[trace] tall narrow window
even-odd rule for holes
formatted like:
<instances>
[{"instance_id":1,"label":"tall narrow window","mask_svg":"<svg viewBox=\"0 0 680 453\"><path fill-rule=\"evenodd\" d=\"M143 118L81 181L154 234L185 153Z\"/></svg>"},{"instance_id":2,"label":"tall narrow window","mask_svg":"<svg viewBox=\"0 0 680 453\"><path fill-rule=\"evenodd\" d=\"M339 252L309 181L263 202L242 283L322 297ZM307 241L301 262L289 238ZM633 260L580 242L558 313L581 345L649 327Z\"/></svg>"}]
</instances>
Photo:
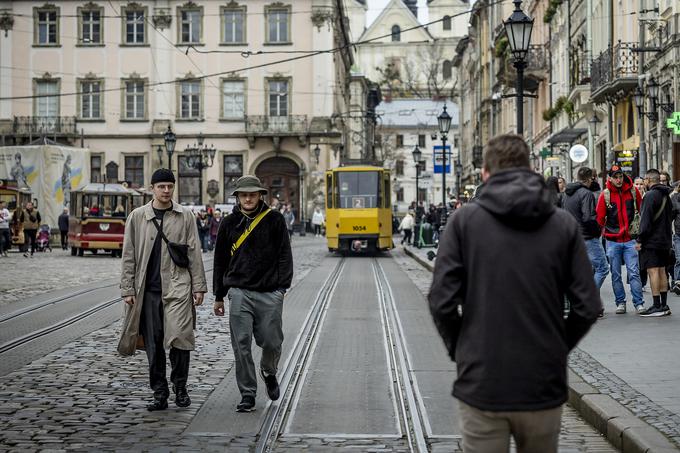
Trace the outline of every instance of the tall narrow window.
<instances>
[{"instance_id":1,"label":"tall narrow window","mask_svg":"<svg viewBox=\"0 0 680 453\"><path fill-rule=\"evenodd\" d=\"M232 8L224 8L222 16L223 23L222 38L222 42L230 44L241 43L245 43L245 9L243 8L236 9Z\"/></svg>"},{"instance_id":2,"label":"tall narrow window","mask_svg":"<svg viewBox=\"0 0 680 453\"><path fill-rule=\"evenodd\" d=\"M130 182L131 186L135 188L144 186L144 156L125 156L125 181Z\"/></svg>"},{"instance_id":3,"label":"tall narrow window","mask_svg":"<svg viewBox=\"0 0 680 453\"><path fill-rule=\"evenodd\" d=\"M422 134L419 134L418 137L418 146L421 148L425 149L426 147L426 136Z\"/></svg>"},{"instance_id":4,"label":"tall narrow window","mask_svg":"<svg viewBox=\"0 0 680 453\"><path fill-rule=\"evenodd\" d=\"M451 30L451 17L447 15L446 14L443 18L442 22L443 26L443 30L447 31Z\"/></svg>"},{"instance_id":5,"label":"tall narrow window","mask_svg":"<svg viewBox=\"0 0 680 453\"><path fill-rule=\"evenodd\" d=\"M200 180L201 176L199 171L188 165L188 156L178 156L178 200L180 204L184 204L197 205L200 201Z\"/></svg>"},{"instance_id":6,"label":"tall narrow window","mask_svg":"<svg viewBox=\"0 0 680 453\"><path fill-rule=\"evenodd\" d=\"M403 176L404 172L404 160L400 159L397 159L395 163L395 174L398 176Z\"/></svg>"},{"instance_id":7,"label":"tall narrow window","mask_svg":"<svg viewBox=\"0 0 680 453\"><path fill-rule=\"evenodd\" d=\"M187 44L196 43L200 43L201 39L201 27L202 13L200 9L180 9L180 43Z\"/></svg>"},{"instance_id":8,"label":"tall narrow window","mask_svg":"<svg viewBox=\"0 0 680 453\"><path fill-rule=\"evenodd\" d=\"M396 137L396 147L398 147L399 148L404 146L404 136L401 134L397 134Z\"/></svg>"},{"instance_id":9,"label":"tall narrow window","mask_svg":"<svg viewBox=\"0 0 680 453\"><path fill-rule=\"evenodd\" d=\"M448 80L452 78L452 63L450 60L446 60L443 62L442 69L442 75L445 80Z\"/></svg>"},{"instance_id":10,"label":"tall narrow window","mask_svg":"<svg viewBox=\"0 0 680 453\"><path fill-rule=\"evenodd\" d=\"M201 115L200 107L201 87L200 81L185 81L180 83L180 118L185 119L199 119Z\"/></svg>"},{"instance_id":11,"label":"tall narrow window","mask_svg":"<svg viewBox=\"0 0 680 453\"><path fill-rule=\"evenodd\" d=\"M98 154L92 154L90 157L90 177L91 181L95 183L102 182L102 155Z\"/></svg>"},{"instance_id":12,"label":"tall narrow window","mask_svg":"<svg viewBox=\"0 0 680 453\"><path fill-rule=\"evenodd\" d=\"M245 83L242 81L222 81L223 107L222 117L228 119L239 119L244 117L245 110L244 97L244 87Z\"/></svg>"},{"instance_id":13,"label":"tall narrow window","mask_svg":"<svg viewBox=\"0 0 680 453\"><path fill-rule=\"evenodd\" d=\"M143 80L129 80L125 82L125 112L124 119L145 119L145 85Z\"/></svg>"},{"instance_id":14,"label":"tall narrow window","mask_svg":"<svg viewBox=\"0 0 680 453\"><path fill-rule=\"evenodd\" d=\"M56 81L36 81L35 92L37 97L34 104L36 120L34 118L35 125L38 129L47 132L54 131L58 124L59 108L59 83Z\"/></svg>"},{"instance_id":15,"label":"tall narrow window","mask_svg":"<svg viewBox=\"0 0 680 453\"><path fill-rule=\"evenodd\" d=\"M288 81L282 80L273 80L269 82L269 116L274 117L284 117L288 115Z\"/></svg>"},{"instance_id":16,"label":"tall narrow window","mask_svg":"<svg viewBox=\"0 0 680 453\"><path fill-rule=\"evenodd\" d=\"M59 43L58 38L58 21L59 11L55 8L38 9L34 10L35 26L35 45L56 45Z\"/></svg>"},{"instance_id":17,"label":"tall narrow window","mask_svg":"<svg viewBox=\"0 0 680 453\"><path fill-rule=\"evenodd\" d=\"M224 202L227 203L235 184L236 180L243 175L243 156L239 155L226 155L223 162L224 166Z\"/></svg>"},{"instance_id":18,"label":"tall narrow window","mask_svg":"<svg viewBox=\"0 0 680 453\"><path fill-rule=\"evenodd\" d=\"M82 9L80 15L81 26L80 29L80 40L79 44L84 45L93 45L102 44L102 14L100 9Z\"/></svg>"},{"instance_id":19,"label":"tall narrow window","mask_svg":"<svg viewBox=\"0 0 680 453\"><path fill-rule=\"evenodd\" d=\"M123 17L125 22L125 37L124 42L127 44L143 44L146 42L145 11L144 9L124 9Z\"/></svg>"},{"instance_id":20,"label":"tall narrow window","mask_svg":"<svg viewBox=\"0 0 680 453\"><path fill-rule=\"evenodd\" d=\"M395 42L399 42L401 41L400 37L401 31L399 26L397 25L393 25L391 31L391 41Z\"/></svg>"},{"instance_id":21,"label":"tall narrow window","mask_svg":"<svg viewBox=\"0 0 680 453\"><path fill-rule=\"evenodd\" d=\"M290 10L287 8L269 8L266 15L267 19L267 43L286 43L290 41L289 35L290 33Z\"/></svg>"},{"instance_id":22,"label":"tall narrow window","mask_svg":"<svg viewBox=\"0 0 680 453\"><path fill-rule=\"evenodd\" d=\"M102 83L98 80L85 80L80 83L81 102L80 115L80 119L101 119L101 93Z\"/></svg>"}]
</instances>

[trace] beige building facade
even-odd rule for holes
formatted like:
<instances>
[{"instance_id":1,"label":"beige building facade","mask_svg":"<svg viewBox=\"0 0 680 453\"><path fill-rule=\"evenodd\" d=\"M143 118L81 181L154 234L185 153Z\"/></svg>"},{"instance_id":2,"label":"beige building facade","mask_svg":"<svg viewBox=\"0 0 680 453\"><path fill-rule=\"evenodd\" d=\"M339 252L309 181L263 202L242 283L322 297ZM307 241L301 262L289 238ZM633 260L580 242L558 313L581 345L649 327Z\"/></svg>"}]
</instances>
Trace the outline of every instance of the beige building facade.
<instances>
[{"instance_id":1,"label":"beige building facade","mask_svg":"<svg viewBox=\"0 0 680 453\"><path fill-rule=\"evenodd\" d=\"M91 152L92 181L126 181L134 187L146 187L155 168L171 166L178 178L177 200L188 205L226 203L234 179L243 174L257 174L279 200L311 213L323 180L321 171L336 164L342 158L345 121L343 116L349 97L349 70L354 63L347 24L340 20L345 14L342 1L330 0L195 2L159 1L130 2L14 1L0 3L0 44L0 132L4 145L22 145L44 136L62 143L87 147ZM209 166L201 171L188 166L187 150L200 142L215 149L214 159L205 159ZM163 137L169 127L177 135L176 149L169 163Z\"/></svg>"}]
</instances>

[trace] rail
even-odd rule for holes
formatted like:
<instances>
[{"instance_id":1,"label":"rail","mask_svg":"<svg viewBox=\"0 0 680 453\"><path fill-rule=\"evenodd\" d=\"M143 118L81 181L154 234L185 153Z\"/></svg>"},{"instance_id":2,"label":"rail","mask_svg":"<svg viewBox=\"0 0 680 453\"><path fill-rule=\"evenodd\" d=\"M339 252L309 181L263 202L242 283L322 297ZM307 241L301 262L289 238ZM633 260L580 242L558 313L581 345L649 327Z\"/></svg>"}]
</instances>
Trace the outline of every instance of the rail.
<instances>
[{"instance_id":1,"label":"rail","mask_svg":"<svg viewBox=\"0 0 680 453\"><path fill-rule=\"evenodd\" d=\"M61 117L57 116L15 116L13 122L13 133L16 135L75 135L77 132L77 118L74 116Z\"/></svg>"}]
</instances>

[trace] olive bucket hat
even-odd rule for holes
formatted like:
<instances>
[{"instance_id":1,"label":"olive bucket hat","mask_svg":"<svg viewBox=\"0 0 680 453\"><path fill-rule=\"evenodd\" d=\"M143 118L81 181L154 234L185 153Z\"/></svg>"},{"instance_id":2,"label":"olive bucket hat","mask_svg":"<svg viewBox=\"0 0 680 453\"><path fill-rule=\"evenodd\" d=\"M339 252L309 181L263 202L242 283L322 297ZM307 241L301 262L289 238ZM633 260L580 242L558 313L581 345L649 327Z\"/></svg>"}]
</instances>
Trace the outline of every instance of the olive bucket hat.
<instances>
[{"instance_id":1,"label":"olive bucket hat","mask_svg":"<svg viewBox=\"0 0 680 453\"><path fill-rule=\"evenodd\" d=\"M265 194L269 193L267 189L263 187L260 181L256 176L250 175L245 175L237 179L236 183L231 195L235 195L239 192L259 192Z\"/></svg>"}]
</instances>

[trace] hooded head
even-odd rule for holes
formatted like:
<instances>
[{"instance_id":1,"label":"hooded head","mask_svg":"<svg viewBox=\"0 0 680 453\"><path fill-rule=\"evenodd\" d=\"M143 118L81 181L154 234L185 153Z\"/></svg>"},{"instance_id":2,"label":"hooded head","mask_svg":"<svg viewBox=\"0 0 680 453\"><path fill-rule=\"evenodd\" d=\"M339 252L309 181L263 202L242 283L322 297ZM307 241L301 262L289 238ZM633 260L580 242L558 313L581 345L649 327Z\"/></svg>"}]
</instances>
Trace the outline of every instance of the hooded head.
<instances>
[{"instance_id":1,"label":"hooded head","mask_svg":"<svg viewBox=\"0 0 680 453\"><path fill-rule=\"evenodd\" d=\"M507 225L517 229L532 230L540 227L555 211L551 194L542 176L530 170L529 159L529 149L522 137L518 135L501 135L490 140L485 150L482 176L485 183L483 190L479 192L476 202Z\"/></svg>"}]
</instances>

